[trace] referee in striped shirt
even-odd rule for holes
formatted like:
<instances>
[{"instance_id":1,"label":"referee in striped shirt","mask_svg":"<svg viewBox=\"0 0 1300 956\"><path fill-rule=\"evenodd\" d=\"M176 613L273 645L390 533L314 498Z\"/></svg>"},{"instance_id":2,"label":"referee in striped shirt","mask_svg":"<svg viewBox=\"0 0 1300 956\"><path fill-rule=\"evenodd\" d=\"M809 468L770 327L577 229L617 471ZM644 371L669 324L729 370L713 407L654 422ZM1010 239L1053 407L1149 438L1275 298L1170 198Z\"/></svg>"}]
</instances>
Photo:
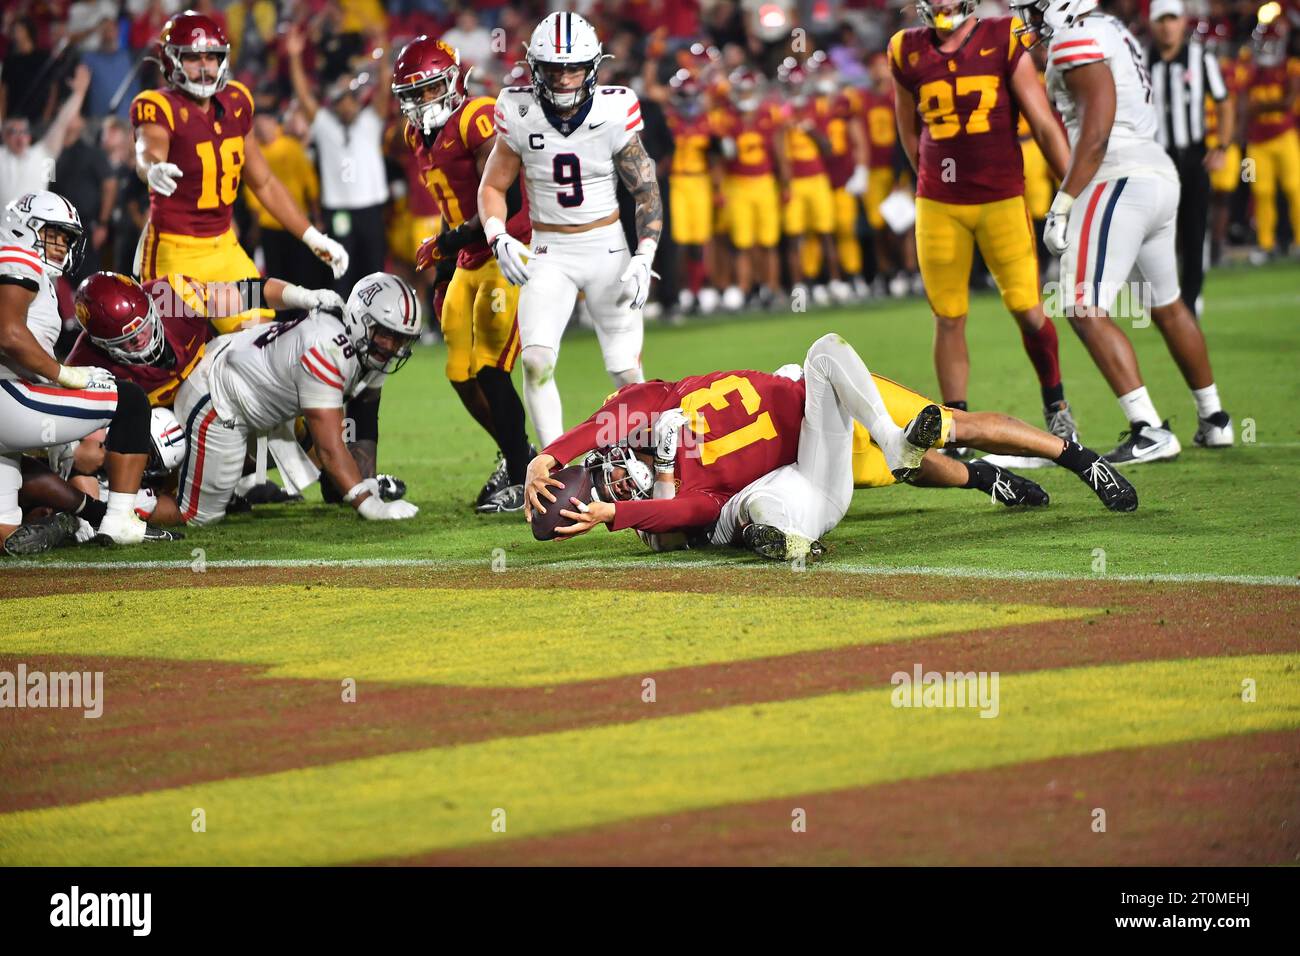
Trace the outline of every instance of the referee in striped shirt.
<instances>
[{"instance_id":1,"label":"referee in striped shirt","mask_svg":"<svg viewBox=\"0 0 1300 956\"><path fill-rule=\"evenodd\" d=\"M1159 119L1158 138L1177 166L1182 188L1177 224L1180 257L1182 297L1200 316L1210 195L1209 171L1222 167L1226 146L1235 136L1232 104L1216 58L1194 33L1189 40L1183 0L1152 0L1149 15L1153 43L1148 53L1153 99ZM1206 95L1218 102L1220 114L1218 147L1206 150Z\"/></svg>"}]
</instances>

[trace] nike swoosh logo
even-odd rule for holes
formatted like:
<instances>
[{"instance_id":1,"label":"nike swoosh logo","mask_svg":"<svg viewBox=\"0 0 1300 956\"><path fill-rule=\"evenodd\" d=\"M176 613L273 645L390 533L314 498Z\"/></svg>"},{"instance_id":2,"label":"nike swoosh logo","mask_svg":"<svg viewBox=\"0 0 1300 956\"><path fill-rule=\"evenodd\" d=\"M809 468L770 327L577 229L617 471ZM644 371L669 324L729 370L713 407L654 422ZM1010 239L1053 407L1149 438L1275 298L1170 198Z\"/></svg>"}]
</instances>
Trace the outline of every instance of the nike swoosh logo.
<instances>
[{"instance_id":1,"label":"nike swoosh logo","mask_svg":"<svg viewBox=\"0 0 1300 956\"><path fill-rule=\"evenodd\" d=\"M444 149L448 148L452 148L455 144L455 140L448 140L443 142L443 147Z\"/></svg>"},{"instance_id":2,"label":"nike swoosh logo","mask_svg":"<svg viewBox=\"0 0 1300 956\"><path fill-rule=\"evenodd\" d=\"M988 49L981 48L980 53L981 56L985 56L995 52L997 48L986 48Z\"/></svg>"},{"instance_id":3,"label":"nike swoosh logo","mask_svg":"<svg viewBox=\"0 0 1300 956\"><path fill-rule=\"evenodd\" d=\"M594 130L601 126L605 124L606 121L602 121L599 123L594 123L590 124L590 129Z\"/></svg>"},{"instance_id":4,"label":"nike swoosh logo","mask_svg":"<svg viewBox=\"0 0 1300 956\"><path fill-rule=\"evenodd\" d=\"M606 251L610 252L608 253L615 254L624 251L623 249L611 249Z\"/></svg>"}]
</instances>

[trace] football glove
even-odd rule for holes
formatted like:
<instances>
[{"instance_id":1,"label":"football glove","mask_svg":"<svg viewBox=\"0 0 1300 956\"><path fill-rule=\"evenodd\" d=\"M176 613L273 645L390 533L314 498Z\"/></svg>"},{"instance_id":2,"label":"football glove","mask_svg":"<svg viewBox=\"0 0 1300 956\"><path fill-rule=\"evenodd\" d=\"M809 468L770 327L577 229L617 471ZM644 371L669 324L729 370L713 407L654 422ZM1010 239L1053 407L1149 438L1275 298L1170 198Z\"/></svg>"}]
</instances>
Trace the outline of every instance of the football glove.
<instances>
[{"instance_id":1,"label":"football glove","mask_svg":"<svg viewBox=\"0 0 1300 956\"><path fill-rule=\"evenodd\" d=\"M868 181L868 175L866 167L857 165L843 188L850 196L860 196L866 192Z\"/></svg>"},{"instance_id":2,"label":"football glove","mask_svg":"<svg viewBox=\"0 0 1300 956\"><path fill-rule=\"evenodd\" d=\"M652 255L640 253L633 255L627 268L620 278L626 290L630 285L631 295L631 307L635 310L643 309L649 296L652 272Z\"/></svg>"},{"instance_id":3,"label":"football glove","mask_svg":"<svg viewBox=\"0 0 1300 956\"><path fill-rule=\"evenodd\" d=\"M334 291L327 289L308 289L287 283L282 293L283 302L290 308L309 310L320 308L342 316L345 306L344 300Z\"/></svg>"},{"instance_id":4,"label":"football glove","mask_svg":"<svg viewBox=\"0 0 1300 956\"><path fill-rule=\"evenodd\" d=\"M404 500L384 501L372 495L362 501L357 510L362 517L371 520L404 520L414 517L419 511L418 507Z\"/></svg>"},{"instance_id":5,"label":"football glove","mask_svg":"<svg viewBox=\"0 0 1300 956\"><path fill-rule=\"evenodd\" d=\"M312 251L319 258L330 266L335 279L340 279L347 272L349 261L348 253L340 243L313 227L309 227L303 234L301 239Z\"/></svg>"},{"instance_id":6,"label":"football glove","mask_svg":"<svg viewBox=\"0 0 1300 956\"><path fill-rule=\"evenodd\" d=\"M1069 245L1067 233L1068 225L1068 215L1075 199L1064 192L1058 192L1053 201L1045 221L1043 236L1044 247L1054 256L1060 257Z\"/></svg>"},{"instance_id":7,"label":"football glove","mask_svg":"<svg viewBox=\"0 0 1300 956\"><path fill-rule=\"evenodd\" d=\"M170 197L175 191L177 187L177 180L183 177L183 172L177 165L166 162L160 162L150 165L147 175L148 187L163 197Z\"/></svg>"},{"instance_id":8,"label":"football glove","mask_svg":"<svg viewBox=\"0 0 1300 956\"><path fill-rule=\"evenodd\" d=\"M102 368L91 366L65 366L61 365L56 381L59 386L70 389L82 389L93 388L102 389L116 386L112 372Z\"/></svg>"},{"instance_id":9,"label":"football glove","mask_svg":"<svg viewBox=\"0 0 1300 956\"><path fill-rule=\"evenodd\" d=\"M655 442L654 463L657 472L671 473L674 469L682 428L688 424L689 418L678 408L662 412L658 417L653 427L652 436Z\"/></svg>"},{"instance_id":10,"label":"football glove","mask_svg":"<svg viewBox=\"0 0 1300 956\"><path fill-rule=\"evenodd\" d=\"M491 244L492 251L498 262L505 277L512 285L521 286L528 281L529 275L527 258L531 253L528 246L503 231Z\"/></svg>"}]
</instances>

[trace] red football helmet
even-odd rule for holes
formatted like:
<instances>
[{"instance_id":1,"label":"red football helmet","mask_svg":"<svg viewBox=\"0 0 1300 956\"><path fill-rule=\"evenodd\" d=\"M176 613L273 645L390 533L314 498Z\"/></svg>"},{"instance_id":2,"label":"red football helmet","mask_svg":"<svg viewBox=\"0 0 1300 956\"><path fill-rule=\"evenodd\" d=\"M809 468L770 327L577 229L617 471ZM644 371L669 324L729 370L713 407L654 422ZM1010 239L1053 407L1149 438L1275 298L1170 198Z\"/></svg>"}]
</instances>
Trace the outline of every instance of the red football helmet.
<instances>
[{"instance_id":1,"label":"red football helmet","mask_svg":"<svg viewBox=\"0 0 1300 956\"><path fill-rule=\"evenodd\" d=\"M764 80L760 73L748 67L741 67L734 71L729 78L728 82L730 95L735 105L744 112L751 112L758 109L761 104L764 90Z\"/></svg>"},{"instance_id":2,"label":"red football helmet","mask_svg":"<svg viewBox=\"0 0 1300 956\"><path fill-rule=\"evenodd\" d=\"M1280 4L1272 2L1261 7L1258 12L1258 22L1252 34L1252 45L1255 62L1261 66L1272 67L1280 65L1286 60L1290 26Z\"/></svg>"},{"instance_id":3,"label":"red football helmet","mask_svg":"<svg viewBox=\"0 0 1300 956\"><path fill-rule=\"evenodd\" d=\"M813 89L814 83L812 71L805 65L792 58L787 58L778 68L777 75L778 81L788 89L788 98L795 106L801 106L806 103Z\"/></svg>"},{"instance_id":4,"label":"red football helmet","mask_svg":"<svg viewBox=\"0 0 1300 956\"><path fill-rule=\"evenodd\" d=\"M400 52L393 70L391 88L399 103L401 110L411 124L429 136L443 127L465 98L464 82L469 72L461 74L459 52L444 41L423 35L409 42Z\"/></svg>"},{"instance_id":5,"label":"red football helmet","mask_svg":"<svg viewBox=\"0 0 1300 956\"><path fill-rule=\"evenodd\" d=\"M210 17L188 10L171 18L164 26L154 56L159 61L166 83L196 98L210 98L226 87L229 71L229 42L222 28ZM221 58L215 79L205 83L191 80L186 74L182 60L184 55L215 53Z\"/></svg>"},{"instance_id":6,"label":"red football helmet","mask_svg":"<svg viewBox=\"0 0 1300 956\"><path fill-rule=\"evenodd\" d=\"M673 105L678 112L685 116L696 116L703 110L704 106L703 94L704 90L699 80L688 69L681 69L668 81Z\"/></svg>"},{"instance_id":7,"label":"red football helmet","mask_svg":"<svg viewBox=\"0 0 1300 956\"><path fill-rule=\"evenodd\" d=\"M106 271L93 274L81 282L76 291L74 307L77 319L92 341L114 359L126 364L151 365L161 357L165 343L162 322L153 300L138 283L128 276Z\"/></svg>"}]
</instances>

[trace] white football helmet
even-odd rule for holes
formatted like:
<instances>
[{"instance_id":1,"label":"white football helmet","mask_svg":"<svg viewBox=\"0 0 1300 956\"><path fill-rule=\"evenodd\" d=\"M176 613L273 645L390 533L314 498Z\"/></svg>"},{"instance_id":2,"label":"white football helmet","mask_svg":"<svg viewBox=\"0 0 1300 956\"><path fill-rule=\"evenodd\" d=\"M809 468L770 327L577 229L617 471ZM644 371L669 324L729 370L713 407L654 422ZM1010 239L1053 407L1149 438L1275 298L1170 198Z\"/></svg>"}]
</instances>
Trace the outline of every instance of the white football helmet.
<instances>
[{"instance_id":1,"label":"white football helmet","mask_svg":"<svg viewBox=\"0 0 1300 956\"><path fill-rule=\"evenodd\" d=\"M1031 48L1041 42L1049 40L1055 31L1068 28L1081 18L1097 9L1099 0L1010 0L1011 13L1023 22L1015 31L1017 37L1032 33L1036 39L1026 44L1026 48Z\"/></svg>"},{"instance_id":2,"label":"white football helmet","mask_svg":"<svg viewBox=\"0 0 1300 956\"><path fill-rule=\"evenodd\" d=\"M652 498L655 478L652 469L630 449L622 444L589 453L583 464L592 476L594 497L598 500L610 503L618 501L643 500Z\"/></svg>"},{"instance_id":3,"label":"white football helmet","mask_svg":"<svg viewBox=\"0 0 1300 956\"><path fill-rule=\"evenodd\" d=\"M151 435L153 452L150 456L147 473L152 473L159 477L170 473L180 466L185 457L188 445L185 431L171 409L156 406L151 413Z\"/></svg>"},{"instance_id":4,"label":"white football helmet","mask_svg":"<svg viewBox=\"0 0 1300 956\"><path fill-rule=\"evenodd\" d=\"M568 112L581 106L594 93L599 66L607 57L593 27L579 14L568 12L557 12L549 15L537 25L526 48L526 60L530 69L534 94L541 105L549 105L562 112ZM576 90L553 90L545 73L548 66L585 67L586 71L582 84Z\"/></svg>"},{"instance_id":5,"label":"white football helmet","mask_svg":"<svg viewBox=\"0 0 1300 956\"><path fill-rule=\"evenodd\" d=\"M65 198L46 189L20 196L7 204L0 219L0 238L3 242L31 250L50 270L55 276L74 271L84 252L85 232L76 208ZM62 256L53 259L48 252L49 237L42 234L48 227L63 232L67 241Z\"/></svg>"},{"instance_id":6,"label":"white football helmet","mask_svg":"<svg viewBox=\"0 0 1300 956\"><path fill-rule=\"evenodd\" d=\"M401 368L411 355L411 345L417 340L422 328L422 321L419 297L409 284L396 275L376 271L358 281L348 298L342 318L347 334L363 366L371 370L392 374Z\"/></svg>"}]
</instances>

